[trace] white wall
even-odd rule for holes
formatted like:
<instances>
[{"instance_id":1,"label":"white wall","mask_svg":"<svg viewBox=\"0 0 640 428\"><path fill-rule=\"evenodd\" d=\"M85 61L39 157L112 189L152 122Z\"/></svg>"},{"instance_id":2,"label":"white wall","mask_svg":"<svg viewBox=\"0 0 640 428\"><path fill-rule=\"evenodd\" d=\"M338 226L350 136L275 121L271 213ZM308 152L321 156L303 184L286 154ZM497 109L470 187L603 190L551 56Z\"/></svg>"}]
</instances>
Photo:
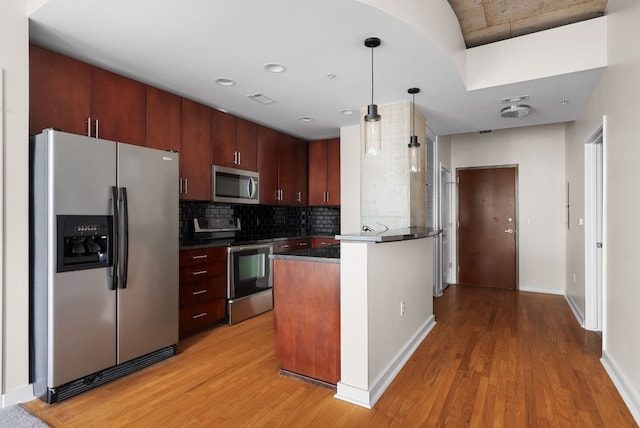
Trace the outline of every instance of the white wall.
<instances>
[{"instance_id":1,"label":"white wall","mask_svg":"<svg viewBox=\"0 0 640 428\"><path fill-rule=\"evenodd\" d=\"M563 124L548 125L501 130L486 134L472 133L451 136L451 159L454 178L456 168L481 166L518 165L518 218L519 290L563 294L565 289L565 150L564 145L565 133ZM457 237L452 237L452 244L455 245ZM457 202L457 193L452 196ZM453 266L458 266L455 259Z\"/></svg>"},{"instance_id":2,"label":"white wall","mask_svg":"<svg viewBox=\"0 0 640 428\"><path fill-rule=\"evenodd\" d=\"M607 121L605 139L605 228L604 245L605 271L604 276L605 298L603 326L603 361L634 415L636 421L640 423L640 332L640 318L637 313L640 302L640 224L637 220L640 204L638 185L640 178L639 162L640 158L640 53L636 41L640 39L640 3L636 0L610 0L608 6L608 55L609 61L604 92Z\"/></svg>"},{"instance_id":3,"label":"white wall","mask_svg":"<svg viewBox=\"0 0 640 428\"><path fill-rule=\"evenodd\" d=\"M566 292L568 297L572 302L582 321L584 321L585 311L585 227L580 225L580 219L585 219L585 201L584 186L585 172L584 163L585 141L602 122L604 107L604 77L595 88L579 118L575 121L566 124L565 166L566 172L566 180L570 186L570 229L566 233Z\"/></svg>"},{"instance_id":4,"label":"white wall","mask_svg":"<svg viewBox=\"0 0 640 428\"><path fill-rule=\"evenodd\" d=\"M1 358L2 362L1 381L2 405L8 405L31 398L31 390L28 384L28 199L28 182L28 40L27 2L20 0L3 0L0 16L0 68L4 68L4 133L1 137L4 153L3 163L0 168L4 185L0 190L3 204L2 216L3 224L1 272L2 312L2 330L3 334Z\"/></svg>"}]
</instances>

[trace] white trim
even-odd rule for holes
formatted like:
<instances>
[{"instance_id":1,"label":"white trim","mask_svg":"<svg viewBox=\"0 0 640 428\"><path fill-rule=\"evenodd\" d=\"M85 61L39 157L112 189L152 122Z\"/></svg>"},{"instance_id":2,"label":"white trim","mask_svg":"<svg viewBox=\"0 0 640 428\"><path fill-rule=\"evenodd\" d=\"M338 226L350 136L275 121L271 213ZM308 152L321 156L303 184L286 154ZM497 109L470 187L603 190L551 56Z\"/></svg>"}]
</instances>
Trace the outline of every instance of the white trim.
<instances>
[{"instance_id":1,"label":"white trim","mask_svg":"<svg viewBox=\"0 0 640 428\"><path fill-rule=\"evenodd\" d=\"M395 360L390 363L388 367L374 383L369 388L369 390L364 390L338 381L337 392L334 396L335 398L355 404L359 406L371 409L382 395L421 343L435 326L435 317L432 315L418 331L397 356Z\"/></svg>"},{"instance_id":2,"label":"white trim","mask_svg":"<svg viewBox=\"0 0 640 428\"><path fill-rule=\"evenodd\" d=\"M640 399L637 393L632 388L628 381L619 369L612 357L603 349L600 361L619 392L623 400L629 409L637 424L640 425Z\"/></svg>"},{"instance_id":3,"label":"white trim","mask_svg":"<svg viewBox=\"0 0 640 428\"><path fill-rule=\"evenodd\" d=\"M591 132L585 140L584 194L585 224L584 230L585 276L585 316L584 327L589 330L602 331L602 249L597 249L597 243L602 238L598 233L602 226L602 219L598 212L599 198L604 189L601 182L602 172L603 126L601 123L595 130Z\"/></svg>"},{"instance_id":4,"label":"white trim","mask_svg":"<svg viewBox=\"0 0 640 428\"><path fill-rule=\"evenodd\" d=\"M9 391L2 395L1 399L2 403L1 404L2 408L5 408L14 405L31 401L36 398L33 393L33 384L28 384L10 391Z\"/></svg>"},{"instance_id":5,"label":"white trim","mask_svg":"<svg viewBox=\"0 0 640 428\"><path fill-rule=\"evenodd\" d=\"M562 289L552 289L540 288L528 286L519 286L516 291L529 292L538 293L542 294L559 295L564 295L566 290Z\"/></svg>"},{"instance_id":6,"label":"white trim","mask_svg":"<svg viewBox=\"0 0 640 428\"><path fill-rule=\"evenodd\" d=\"M565 299L575 316L580 325L580 326L584 328L584 317L579 308L572 297L565 292L564 295Z\"/></svg>"}]
</instances>

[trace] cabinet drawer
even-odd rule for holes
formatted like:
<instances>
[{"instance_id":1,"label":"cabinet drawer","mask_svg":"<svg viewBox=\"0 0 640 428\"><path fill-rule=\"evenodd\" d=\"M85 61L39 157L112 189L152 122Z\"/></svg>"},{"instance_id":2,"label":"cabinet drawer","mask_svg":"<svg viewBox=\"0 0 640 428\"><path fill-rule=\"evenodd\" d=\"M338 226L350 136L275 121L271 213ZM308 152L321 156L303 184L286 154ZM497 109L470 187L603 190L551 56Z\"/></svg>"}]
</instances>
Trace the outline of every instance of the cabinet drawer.
<instances>
[{"instance_id":1,"label":"cabinet drawer","mask_svg":"<svg viewBox=\"0 0 640 428\"><path fill-rule=\"evenodd\" d=\"M179 262L181 267L193 265L206 264L215 261L221 261L226 262L227 251L227 247L215 247L211 248L181 250L179 253Z\"/></svg>"},{"instance_id":2,"label":"cabinet drawer","mask_svg":"<svg viewBox=\"0 0 640 428\"><path fill-rule=\"evenodd\" d=\"M210 279L217 277L226 277L226 261L217 261L213 263L198 265L180 267L180 283L198 280Z\"/></svg>"},{"instance_id":3,"label":"cabinet drawer","mask_svg":"<svg viewBox=\"0 0 640 428\"><path fill-rule=\"evenodd\" d=\"M214 325L223 321L225 317L225 299L218 299L206 302L181 308L179 312L179 333L181 338L198 331Z\"/></svg>"},{"instance_id":4,"label":"cabinet drawer","mask_svg":"<svg viewBox=\"0 0 640 428\"><path fill-rule=\"evenodd\" d=\"M313 237L313 238L312 244L314 248L325 246L340 244L340 241L332 238L322 237Z\"/></svg>"},{"instance_id":5,"label":"cabinet drawer","mask_svg":"<svg viewBox=\"0 0 640 428\"><path fill-rule=\"evenodd\" d=\"M209 279L200 280L181 283L179 289L179 297L180 307L191 305L216 299L226 299L226 279L223 275Z\"/></svg>"},{"instance_id":6,"label":"cabinet drawer","mask_svg":"<svg viewBox=\"0 0 640 428\"><path fill-rule=\"evenodd\" d=\"M310 248L311 246L311 239L309 238L301 238L303 239L299 239L291 240L293 249L296 250Z\"/></svg>"}]
</instances>

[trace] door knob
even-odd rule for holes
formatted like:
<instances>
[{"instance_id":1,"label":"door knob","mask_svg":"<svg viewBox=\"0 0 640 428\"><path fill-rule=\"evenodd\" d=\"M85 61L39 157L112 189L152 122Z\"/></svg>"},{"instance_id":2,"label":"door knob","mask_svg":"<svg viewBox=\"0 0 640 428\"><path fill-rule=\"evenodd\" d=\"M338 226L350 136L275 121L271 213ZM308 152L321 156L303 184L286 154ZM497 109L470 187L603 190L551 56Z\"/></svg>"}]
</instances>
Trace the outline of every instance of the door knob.
<instances>
[{"instance_id":1,"label":"door knob","mask_svg":"<svg viewBox=\"0 0 640 428\"><path fill-rule=\"evenodd\" d=\"M505 229L505 231L503 232L511 234L515 231L513 229L509 228L510 229Z\"/></svg>"}]
</instances>

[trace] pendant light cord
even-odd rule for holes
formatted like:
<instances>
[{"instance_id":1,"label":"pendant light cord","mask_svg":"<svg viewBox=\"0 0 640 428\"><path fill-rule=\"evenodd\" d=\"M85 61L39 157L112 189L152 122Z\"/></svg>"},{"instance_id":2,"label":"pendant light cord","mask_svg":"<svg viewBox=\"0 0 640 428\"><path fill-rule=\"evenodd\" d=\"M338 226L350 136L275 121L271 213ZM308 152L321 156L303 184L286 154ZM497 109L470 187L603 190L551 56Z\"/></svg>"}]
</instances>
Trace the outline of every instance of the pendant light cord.
<instances>
[{"instance_id":1,"label":"pendant light cord","mask_svg":"<svg viewBox=\"0 0 640 428\"><path fill-rule=\"evenodd\" d=\"M415 129L415 92L412 96L413 100L412 101L412 111L411 115L412 115L411 119L412 123L412 135L416 136Z\"/></svg>"},{"instance_id":2,"label":"pendant light cord","mask_svg":"<svg viewBox=\"0 0 640 428\"><path fill-rule=\"evenodd\" d=\"M375 103L374 102L374 63L373 52L374 48L373 47L369 48L371 49L371 104Z\"/></svg>"}]
</instances>

